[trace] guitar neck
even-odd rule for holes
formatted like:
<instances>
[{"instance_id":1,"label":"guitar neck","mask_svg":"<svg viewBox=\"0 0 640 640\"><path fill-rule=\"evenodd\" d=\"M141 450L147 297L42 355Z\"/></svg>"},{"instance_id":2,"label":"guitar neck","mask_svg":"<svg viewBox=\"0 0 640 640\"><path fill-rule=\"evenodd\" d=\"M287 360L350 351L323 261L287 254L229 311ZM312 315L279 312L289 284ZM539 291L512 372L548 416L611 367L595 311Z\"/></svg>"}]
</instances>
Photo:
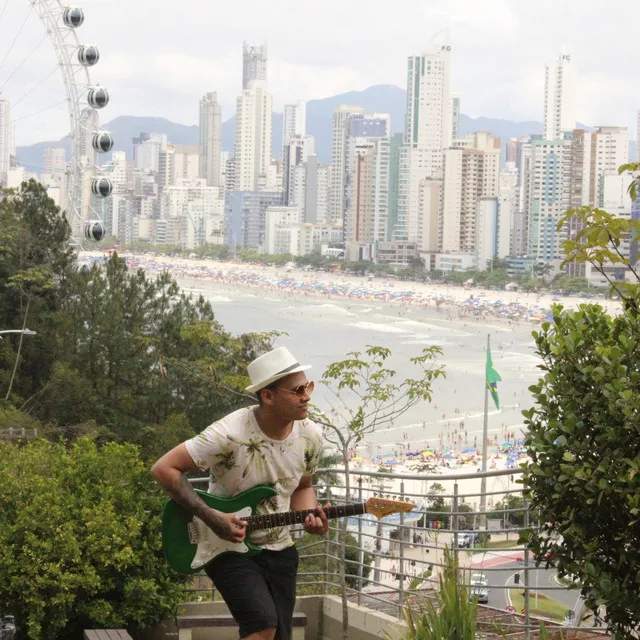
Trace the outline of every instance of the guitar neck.
<instances>
[{"instance_id":1,"label":"guitar neck","mask_svg":"<svg viewBox=\"0 0 640 640\"><path fill-rule=\"evenodd\" d=\"M240 518L247 523L247 532L276 527L303 523L307 516L315 512L315 509L306 509L279 513L256 515ZM328 519L332 519L360 515L366 513L366 502L328 507L323 509Z\"/></svg>"}]
</instances>

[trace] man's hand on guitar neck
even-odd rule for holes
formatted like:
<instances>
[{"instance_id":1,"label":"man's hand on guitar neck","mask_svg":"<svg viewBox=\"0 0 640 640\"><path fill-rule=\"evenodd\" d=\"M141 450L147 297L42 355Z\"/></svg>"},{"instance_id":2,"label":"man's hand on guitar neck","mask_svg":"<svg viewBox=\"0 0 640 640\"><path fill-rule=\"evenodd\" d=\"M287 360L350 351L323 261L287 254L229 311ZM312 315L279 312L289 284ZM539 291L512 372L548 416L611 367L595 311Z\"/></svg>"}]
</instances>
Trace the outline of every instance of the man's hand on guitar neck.
<instances>
[{"instance_id":1,"label":"man's hand on guitar neck","mask_svg":"<svg viewBox=\"0 0 640 640\"><path fill-rule=\"evenodd\" d=\"M309 514L305 519L303 524L304 530L308 533L318 535L323 535L327 533L329 525L326 515L322 507L318 506L314 513ZM330 504L326 503L325 508L330 506Z\"/></svg>"}]
</instances>

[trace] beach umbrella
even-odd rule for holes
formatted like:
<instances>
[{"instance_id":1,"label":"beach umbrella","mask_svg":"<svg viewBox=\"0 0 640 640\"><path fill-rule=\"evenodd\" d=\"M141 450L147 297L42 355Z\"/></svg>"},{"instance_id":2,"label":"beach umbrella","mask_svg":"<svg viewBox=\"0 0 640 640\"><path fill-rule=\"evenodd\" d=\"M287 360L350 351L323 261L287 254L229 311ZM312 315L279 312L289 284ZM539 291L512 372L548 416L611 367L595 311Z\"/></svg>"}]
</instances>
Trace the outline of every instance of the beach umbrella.
<instances>
[{"instance_id":1,"label":"beach umbrella","mask_svg":"<svg viewBox=\"0 0 640 640\"><path fill-rule=\"evenodd\" d=\"M462 453L475 453L476 451L476 449L471 447L469 448L465 448L467 449L462 450Z\"/></svg>"},{"instance_id":2,"label":"beach umbrella","mask_svg":"<svg viewBox=\"0 0 640 640\"><path fill-rule=\"evenodd\" d=\"M426 450L422 452L422 454L423 456L430 457L435 455L433 451L427 450Z\"/></svg>"}]
</instances>

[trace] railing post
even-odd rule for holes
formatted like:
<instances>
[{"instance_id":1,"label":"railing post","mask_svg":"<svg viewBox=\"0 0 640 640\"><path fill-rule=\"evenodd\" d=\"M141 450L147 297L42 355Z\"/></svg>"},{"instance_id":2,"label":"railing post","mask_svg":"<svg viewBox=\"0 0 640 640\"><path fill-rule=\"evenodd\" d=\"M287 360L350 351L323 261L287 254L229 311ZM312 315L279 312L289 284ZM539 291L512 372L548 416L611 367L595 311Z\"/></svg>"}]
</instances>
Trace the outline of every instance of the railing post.
<instances>
[{"instance_id":1,"label":"railing post","mask_svg":"<svg viewBox=\"0 0 640 640\"><path fill-rule=\"evenodd\" d=\"M362 522L362 518L358 518L358 557L359 561L358 568L358 586L357 601L358 605L361 605L361 595L363 587L363 574L364 552L363 545ZM362 476L358 476L358 499L361 503L363 500L363 493L362 484L363 480Z\"/></svg>"},{"instance_id":2,"label":"railing post","mask_svg":"<svg viewBox=\"0 0 640 640\"><path fill-rule=\"evenodd\" d=\"M530 600L529 581L529 549L528 545L525 545L524 552L524 593L525 625L525 640L530 640L531 632ZM529 502L525 499L524 522L524 526L525 530L529 528Z\"/></svg>"},{"instance_id":3,"label":"railing post","mask_svg":"<svg viewBox=\"0 0 640 640\"><path fill-rule=\"evenodd\" d=\"M405 575L404 568L404 513L400 512L399 541L399 573L400 579L399 600L400 612L404 602L404 579ZM404 480L401 480L400 487L400 500L404 501L404 490L405 492Z\"/></svg>"},{"instance_id":4,"label":"railing post","mask_svg":"<svg viewBox=\"0 0 640 640\"><path fill-rule=\"evenodd\" d=\"M458 534L458 511L459 507L458 502L458 482L454 480L453 506L452 504L450 528L453 530L453 542L454 554L456 565L458 565L459 559Z\"/></svg>"}]
</instances>

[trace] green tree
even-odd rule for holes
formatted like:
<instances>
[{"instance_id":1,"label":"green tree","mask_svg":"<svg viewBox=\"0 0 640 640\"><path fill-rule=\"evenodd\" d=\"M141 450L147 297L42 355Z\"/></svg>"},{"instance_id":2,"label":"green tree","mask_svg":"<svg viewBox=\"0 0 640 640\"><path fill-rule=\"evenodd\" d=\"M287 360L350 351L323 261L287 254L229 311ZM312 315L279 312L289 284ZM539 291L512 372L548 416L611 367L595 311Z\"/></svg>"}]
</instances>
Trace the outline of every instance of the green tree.
<instances>
[{"instance_id":1,"label":"green tree","mask_svg":"<svg viewBox=\"0 0 640 640\"><path fill-rule=\"evenodd\" d=\"M63 444L37 440L21 446L0 443L0 568L0 610L15 615L24 637L36 640L53 640L80 637L83 628L145 627L173 615L183 596L182 578L170 570L164 559L159 535L161 510L165 499L140 459L135 446L110 443L100 449L89 439L80 439L68 449Z\"/></svg>"},{"instance_id":2,"label":"green tree","mask_svg":"<svg viewBox=\"0 0 640 640\"><path fill-rule=\"evenodd\" d=\"M640 410L640 279L621 249L623 240L636 241L640 234L640 222L617 218L600 209L581 208L569 211L559 223L560 228L577 217L579 231L564 243L566 261L589 262L607 278L609 265L621 265L633 275L635 282L610 281L612 288L622 300L623 312L612 319L599 305L584 305L573 312L553 307L553 322L544 323L534 335L543 375L531 389L535 405L524 413L529 433L527 440L531 458L524 475L525 495L544 523L542 533L528 532L523 536L540 559L549 551L560 575L578 581L589 608L605 604L607 624L617 638L636 638L640 625L640 475L640 440L637 417Z\"/></svg>"},{"instance_id":3,"label":"green tree","mask_svg":"<svg viewBox=\"0 0 640 640\"><path fill-rule=\"evenodd\" d=\"M492 513L488 514L489 519L500 519L504 521L505 525L510 526L514 525L520 528L524 526L525 503L524 496L516 494L508 494L500 501L496 503Z\"/></svg>"},{"instance_id":4,"label":"green tree","mask_svg":"<svg viewBox=\"0 0 640 640\"><path fill-rule=\"evenodd\" d=\"M20 329L27 327L38 334L12 341L6 335L0 347L0 379L3 383L0 393L0 398L4 398L10 388L17 403L34 393L49 376L53 360L52 354L55 347L55 326L52 320L66 291L68 281L74 269L74 255L69 245L70 228L64 215L48 196L43 186L31 179L16 190L0 190L0 329Z\"/></svg>"},{"instance_id":5,"label":"green tree","mask_svg":"<svg viewBox=\"0 0 640 640\"><path fill-rule=\"evenodd\" d=\"M345 359L329 365L320 380L327 388L334 413L330 417L316 409L313 418L325 427L325 437L341 454L345 462L345 485L347 498L352 494L348 462L350 450L354 448L369 434L381 425L391 424L420 402L430 402L432 384L435 379L445 375L444 368L434 362L442 353L441 347L433 346L423 349L421 354L409 359L416 369L416 377L410 377L400 381L396 379L396 372L388 366L387 360L391 357L391 350L378 346L368 346L365 352L350 352ZM348 611L345 590L343 596L343 636L348 637ZM341 585L345 588L344 571L344 557L339 565ZM347 520L343 519L342 536L346 535Z\"/></svg>"},{"instance_id":6,"label":"green tree","mask_svg":"<svg viewBox=\"0 0 640 640\"><path fill-rule=\"evenodd\" d=\"M173 414L185 414L193 426L201 427L240 405L240 399L226 392L225 387L240 389L247 384L245 364L269 347L271 339L254 333L232 338L215 320L211 305L201 297L193 298L182 292L174 279L166 272L152 279L141 270L130 274L125 263L115 254L103 265L94 264L89 271L75 274L58 313L58 334L57 357L66 367L56 369L47 389L35 398L30 406L36 415L63 425L68 421L90 418L107 427L121 438L139 442L141 429L153 424L161 425ZM55 384L63 371L67 381L67 385ZM79 398L84 392L86 400Z\"/></svg>"}]
</instances>

